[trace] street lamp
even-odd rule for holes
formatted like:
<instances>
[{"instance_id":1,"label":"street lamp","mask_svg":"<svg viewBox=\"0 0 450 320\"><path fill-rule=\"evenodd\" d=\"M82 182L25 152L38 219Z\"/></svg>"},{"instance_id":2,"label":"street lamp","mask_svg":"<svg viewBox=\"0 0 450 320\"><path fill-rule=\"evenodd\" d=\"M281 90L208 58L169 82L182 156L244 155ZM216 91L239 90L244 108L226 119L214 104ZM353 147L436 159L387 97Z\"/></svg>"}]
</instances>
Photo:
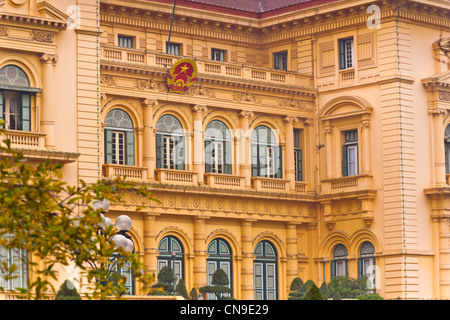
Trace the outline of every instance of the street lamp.
<instances>
[{"instance_id":1,"label":"street lamp","mask_svg":"<svg viewBox=\"0 0 450 320\"><path fill-rule=\"evenodd\" d=\"M128 253L132 253L134 250L134 244L131 238L132 237L126 233L132 228L132 222L130 218L126 215L121 215L116 218L114 225L118 231L115 235L110 238L114 243L116 249L122 249ZM93 205L93 210L101 210L101 221L98 225L99 230L104 229L113 225L112 220L104 215L109 209L109 202L106 198L102 200L94 200ZM117 264L118 254L114 254L111 258L106 269L108 273L110 278L117 272L116 268ZM129 289L133 290L132 288Z\"/></svg>"}]
</instances>

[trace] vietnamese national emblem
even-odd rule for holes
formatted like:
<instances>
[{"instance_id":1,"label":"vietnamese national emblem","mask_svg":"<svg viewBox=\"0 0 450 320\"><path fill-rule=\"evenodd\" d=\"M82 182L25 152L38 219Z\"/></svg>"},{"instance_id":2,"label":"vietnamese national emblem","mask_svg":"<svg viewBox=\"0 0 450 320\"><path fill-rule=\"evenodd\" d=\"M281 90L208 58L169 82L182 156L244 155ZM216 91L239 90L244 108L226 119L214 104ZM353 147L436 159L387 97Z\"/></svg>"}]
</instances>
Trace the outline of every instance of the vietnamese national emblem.
<instances>
[{"instance_id":1,"label":"vietnamese national emblem","mask_svg":"<svg viewBox=\"0 0 450 320\"><path fill-rule=\"evenodd\" d=\"M173 92L182 94L186 92L196 79L197 75L197 66L194 60L186 58L184 58L177 61L170 69L167 76L167 84L169 92Z\"/></svg>"}]
</instances>

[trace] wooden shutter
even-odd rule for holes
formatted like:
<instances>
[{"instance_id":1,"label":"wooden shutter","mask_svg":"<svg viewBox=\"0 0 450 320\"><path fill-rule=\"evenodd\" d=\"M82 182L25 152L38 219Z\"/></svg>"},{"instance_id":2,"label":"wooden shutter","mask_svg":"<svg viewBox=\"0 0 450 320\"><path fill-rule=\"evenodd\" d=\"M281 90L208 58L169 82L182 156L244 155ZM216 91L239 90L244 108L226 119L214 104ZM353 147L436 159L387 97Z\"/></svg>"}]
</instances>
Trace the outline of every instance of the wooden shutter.
<instances>
[{"instance_id":1,"label":"wooden shutter","mask_svg":"<svg viewBox=\"0 0 450 320\"><path fill-rule=\"evenodd\" d=\"M282 167L282 147L280 146L276 146L275 148L274 146L275 154L275 178L277 178L281 179L283 175L282 172L283 168Z\"/></svg>"},{"instance_id":2,"label":"wooden shutter","mask_svg":"<svg viewBox=\"0 0 450 320\"><path fill-rule=\"evenodd\" d=\"M4 92L0 91L0 119L4 119L4 100L3 93Z\"/></svg>"},{"instance_id":3,"label":"wooden shutter","mask_svg":"<svg viewBox=\"0 0 450 320\"><path fill-rule=\"evenodd\" d=\"M232 153L231 142L229 141L225 141L223 142L224 162L224 174L232 174Z\"/></svg>"},{"instance_id":4,"label":"wooden shutter","mask_svg":"<svg viewBox=\"0 0 450 320\"><path fill-rule=\"evenodd\" d=\"M342 176L348 176L348 169L347 152L347 147L345 144L342 149Z\"/></svg>"},{"instance_id":5,"label":"wooden shutter","mask_svg":"<svg viewBox=\"0 0 450 320\"><path fill-rule=\"evenodd\" d=\"M31 98L30 94L26 93L22 93L24 94L21 94L21 102L22 130L27 131L31 131Z\"/></svg>"},{"instance_id":6,"label":"wooden shutter","mask_svg":"<svg viewBox=\"0 0 450 320\"><path fill-rule=\"evenodd\" d=\"M163 154L163 148L164 144L163 142L164 136L160 134L156 134L155 136L156 140L155 142L156 152L156 168L163 168L163 162L162 164L163 158L162 160Z\"/></svg>"},{"instance_id":7,"label":"wooden shutter","mask_svg":"<svg viewBox=\"0 0 450 320\"><path fill-rule=\"evenodd\" d=\"M357 272L358 278L361 278L363 275L363 260L362 258L358 258L357 261Z\"/></svg>"},{"instance_id":8,"label":"wooden shutter","mask_svg":"<svg viewBox=\"0 0 450 320\"><path fill-rule=\"evenodd\" d=\"M331 278L334 278L336 275L336 261L334 260L333 259L330 263Z\"/></svg>"},{"instance_id":9,"label":"wooden shutter","mask_svg":"<svg viewBox=\"0 0 450 320\"><path fill-rule=\"evenodd\" d=\"M445 142L445 164L446 174L449 174L450 172L449 154L449 147L450 143L446 141Z\"/></svg>"},{"instance_id":10,"label":"wooden shutter","mask_svg":"<svg viewBox=\"0 0 450 320\"><path fill-rule=\"evenodd\" d=\"M212 168L211 149L211 140L205 140L205 145L204 149L205 155L205 173L208 173L212 172Z\"/></svg>"},{"instance_id":11,"label":"wooden shutter","mask_svg":"<svg viewBox=\"0 0 450 320\"><path fill-rule=\"evenodd\" d=\"M181 136L176 139L176 143L174 152L176 152L176 169L181 170L185 170L185 149L184 142L185 140L183 136Z\"/></svg>"},{"instance_id":12,"label":"wooden shutter","mask_svg":"<svg viewBox=\"0 0 450 320\"><path fill-rule=\"evenodd\" d=\"M126 134L125 143L126 141L126 165L129 165L134 166L135 164L135 151L134 132L132 131L127 131Z\"/></svg>"},{"instance_id":13,"label":"wooden shutter","mask_svg":"<svg viewBox=\"0 0 450 320\"><path fill-rule=\"evenodd\" d=\"M112 130L106 129L105 130L105 141L104 145L105 153L105 163L110 164L113 162L112 157L112 147L113 141L112 134Z\"/></svg>"},{"instance_id":14,"label":"wooden shutter","mask_svg":"<svg viewBox=\"0 0 450 320\"><path fill-rule=\"evenodd\" d=\"M339 40L339 56L340 66L339 66L341 70L346 68L345 50L345 41L343 40Z\"/></svg>"},{"instance_id":15,"label":"wooden shutter","mask_svg":"<svg viewBox=\"0 0 450 320\"><path fill-rule=\"evenodd\" d=\"M297 156L297 164L296 162L297 168L297 181L303 181L302 170L302 149L298 149L296 150Z\"/></svg>"},{"instance_id":16,"label":"wooden shutter","mask_svg":"<svg viewBox=\"0 0 450 320\"><path fill-rule=\"evenodd\" d=\"M258 145L254 143L252 143L251 146L251 161L252 173L252 177L256 177L259 176L260 171L259 168L260 164L259 162Z\"/></svg>"}]
</instances>

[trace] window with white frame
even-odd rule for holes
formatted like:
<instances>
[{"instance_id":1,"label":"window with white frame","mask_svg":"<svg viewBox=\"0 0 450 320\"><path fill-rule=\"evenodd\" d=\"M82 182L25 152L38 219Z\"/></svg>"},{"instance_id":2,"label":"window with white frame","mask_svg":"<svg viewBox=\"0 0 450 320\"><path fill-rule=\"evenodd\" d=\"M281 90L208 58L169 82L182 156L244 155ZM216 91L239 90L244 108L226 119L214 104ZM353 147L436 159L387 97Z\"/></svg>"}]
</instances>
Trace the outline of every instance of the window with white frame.
<instances>
[{"instance_id":1,"label":"window with white frame","mask_svg":"<svg viewBox=\"0 0 450 320\"><path fill-rule=\"evenodd\" d=\"M177 43L167 42L166 43L166 53L169 54L176 55L180 55L181 53L181 45Z\"/></svg>"},{"instance_id":2,"label":"window with white frame","mask_svg":"<svg viewBox=\"0 0 450 320\"><path fill-rule=\"evenodd\" d=\"M4 119L4 128L10 130L31 131L31 95L33 91L36 92L36 88L31 88L28 78L24 71L20 68L14 65L8 65L0 69L0 119Z\"/></svg>"},{"instance_id":3,"label":"window with white frame","mask_svg":"<svg viewBox=\"0 0 450 320\"><path fill-rule=\"evenodd\" d=\"M340 70L344 69L353 68L354 66L354 43L353 38L349 38L345 39L340 39L339 42L339 52Z\"/></svg>"},{"instance_id":4,"label":"window with white frame","mask_svg":"<svg viewBox=\"0 0 450 320\"><path fill-rule=\"evenodd\" d=\"M156 135L156 168L185 170L184 136L183 129L179 120L175 117L171 115L163 115L158 121L156 127L157 130Z\"/></svg>"},{"instance_id":5,"label":"window with white frame","mask_svg":"<svg viewBox=\"0 0 450 320\"><path fill-rule=\"evenodd\" d=\"M376 271L375 266L375 249L372 243L367 241L362 244L360 252L360 258L358 258L358 278L359 278L364 276L368 278L368 289L372 291L376 289L375 272Z\"/></svg>"},{"instance_id":6,"label":"window with white frame","mask_svg":"<svg viewBox=\"0 0 450 320\"><path fill-rule=\"evenodd\" d=\"M120 47L129 48L133 48L133 43L134 38L130 36L119 35L118 38L118 46Z\"/></svg>"},{"instance_id":7,"label":"window with white frame","mask_svg":"<svg viewBox=\"0 0 450 320\"><path fill-rule=\"evenodd\" d=\"M346 247L342 244L339 244L335 247L334 252L334 258L331 262L330 267L331 265L331 278L341 276L347 276L348 274L348 262L347 258L348 252Z\"/></svg>"},{"instance_id":8,"label":"window with white frame","mask_svg":"<svg viewBox=\"0 0 450 320\"><path fill-rule=\"evenodd\" d=\"M231 136L228 128L221 120L212 120L207 126L204 133L205 145L205 172L229 174L232 174L232 153Z\"/></svg>"},{"instance_id":9,"label":"window with white frame","mask_svg":"<svg viewBox=\"0 0 450 320\"><path fill-rule=\"evenodd\" d=\"M255 177L282 178L282 151L281 146L277 145L274 133L271 129L264 125L260 125L253 130L251 138L251 156L252 176Z\"/></svg>"},{"instance_id":10,"label":"window with white frame","mask_svg":"<svg viewBox=\"0 0 450 320\"><path fill-rule=\"evenodd\" d=\"M26 250L17 248L9 249L0 246L0 262L1 266L0 271L0 286L5 290L15 290L18 288L28 288L28 279L29 275L28 264L28 253ZM3 237L12 237L7 235Z\"/></svg>"},{"instance_id":11,"label":"window with white frame","mask_svg":"<svg viewBox=\"0 0 450 320\"><path fill-rule=\"evenodd\" d=\"M288 55L287 51L283 51L281 52L277 52L273 54L274 64L274 69L280 70L287 71L287 67Z\"/></svg>"},{"instance_id":12,"label":"window with white frame","mask_svg":"<svg viewBox=\"0 0 450 320\"><path fill-rule=\"evenodd\" d=\"M220 61L224 62L226 57L226 50L214 49L215 48L211 49L211 59L216 61Z\"/></svg>"},{"instance_id":13,"label":"window with white frame","mask_svg":"<svg viewBox=\"0 0 450 320\"><path fill-rule=\"evenodd\" d=\"M344 136L345 142L342 148L342 176L349 176L358 175L358 132L355 128L355 130L344 131Z\"/></svg>"},{"instance_id":14,"label":"window with white frame","mask_svg":"<svg viewBox=\"0 0 450 320\"><path fill-rule=\"evenodd\" d=\"M135 145L133 124L129 115L124 111L120 109L114 109L108 113L105 119L105 163L109 164L128 165L135 165Z\"/></svg>"}]
</instances>

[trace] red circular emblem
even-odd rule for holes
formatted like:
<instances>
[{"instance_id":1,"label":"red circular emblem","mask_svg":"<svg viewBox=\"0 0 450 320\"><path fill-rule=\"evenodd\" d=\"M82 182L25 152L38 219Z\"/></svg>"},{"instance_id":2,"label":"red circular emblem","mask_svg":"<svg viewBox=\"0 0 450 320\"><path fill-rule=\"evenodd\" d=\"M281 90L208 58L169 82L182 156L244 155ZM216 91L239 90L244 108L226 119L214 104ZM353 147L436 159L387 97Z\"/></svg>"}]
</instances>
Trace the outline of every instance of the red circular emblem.
<instances>
[{"instance_id":1,"label":"red circular emblem","mask_svg":"<svg viewBox=\"0 0 450 320\"><path fill-rule=\"evenodd\" d=\"M183 94L193 83L196 79L197 75L197 66L194 60L186 58L184 58L177 61L170 69L167 76L167 84L169 92L173 92Z\"/></svg>"}]
</instances>

